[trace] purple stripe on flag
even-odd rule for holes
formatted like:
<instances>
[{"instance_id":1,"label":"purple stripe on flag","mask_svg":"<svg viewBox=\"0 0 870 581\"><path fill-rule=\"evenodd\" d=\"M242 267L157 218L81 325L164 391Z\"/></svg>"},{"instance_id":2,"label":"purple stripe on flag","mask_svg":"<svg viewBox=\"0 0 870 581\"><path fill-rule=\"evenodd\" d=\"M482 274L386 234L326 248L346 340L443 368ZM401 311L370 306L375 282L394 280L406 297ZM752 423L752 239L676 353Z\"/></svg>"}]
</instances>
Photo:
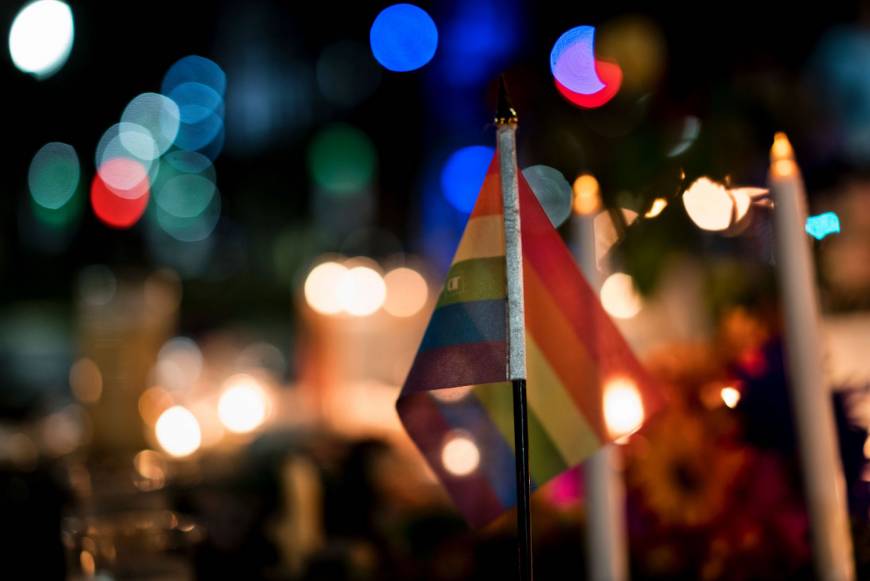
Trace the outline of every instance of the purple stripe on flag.
<instances>
[{"instance_id":1,"label":"purple stripe on flag","mask_svg":"<svg viewBox=\"0 0 870 581\"><path fill-rule=\"evenodd\" d=\"M501 504L505 508L515 506L516 500L515 458L513 449L494 423L487 410L473 393L457 402L438 402L437 405L442 415L453 428L465 431L473 438L481 454L479 470L484 472L491 486L498 496ZM510 386L506 384L504 392L509 402L512 395Z\"/></svg>"},{"instance_id":2,"label":"purple stripe on flag","mask_svg":"<svg viewBox=\"0 0 870 581\"><path fill-rule=\"evenodd\" d=\"M406 430L423 455L441 483L447 488L448 492L457 508L472 526L476 527L485 525L505 510L485 474L478 470L462 477L453 476L445 470L441 461L441 452L447 436L452 428L441 413L431 395L424 393L401 398L397 403L399 416Z\"/></svg>"},{"instance_id":3,"label":"purple stripe on flag","mask_svg":"<svg viewBox=\"0 0 870 581\"><path fill-rule=\"evenodd\" d=\"M506 342L481 342L455 345L418 352L403 389L403 395L426 390L505 381L507 376L506 363Z\"/></svg>"}]
</instances>

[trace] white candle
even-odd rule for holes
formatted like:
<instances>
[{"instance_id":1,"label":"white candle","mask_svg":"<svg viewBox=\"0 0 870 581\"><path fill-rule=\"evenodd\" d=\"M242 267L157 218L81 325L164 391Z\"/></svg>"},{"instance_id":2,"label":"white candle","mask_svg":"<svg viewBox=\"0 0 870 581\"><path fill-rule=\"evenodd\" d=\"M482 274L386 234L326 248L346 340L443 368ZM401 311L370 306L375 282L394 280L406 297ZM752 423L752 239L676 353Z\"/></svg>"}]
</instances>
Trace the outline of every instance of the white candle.
<instances>
[{"instance_id":1,"label":"white candle","mask_svg":"<svg viewBox=\"0 0 870 581\"><path fill-rule=\"evenodd\" d=\"M817 575L824 580L853 580L855 575L842 469L837 442L830 390L824 379L822 363L819 309L809 237L803 232L807 215L804 185L790 145L785 134L776 135L771 151L770 186L774 203L775 250L783 311L786 358L808 507Z\"/></svg>"},{"instance_id":2,"label":"white candle","mask_svg":"<svg viewBox=\"0 0 870 581\"><path fill-rule=\"evenodd\" d=\"M583 464L586 494L587 526L587 557L589 578L595 581L621 581L628 578L628 563L625 524L625 492L620 473L621 459L616 445L610 444L602 448ZM575 257L590 286L597 292L601 283L596 261L594 218L601 208L599 185L593 176L586 174L575 179L572 225L572 244Z\"/></svg>"}]
</instances>

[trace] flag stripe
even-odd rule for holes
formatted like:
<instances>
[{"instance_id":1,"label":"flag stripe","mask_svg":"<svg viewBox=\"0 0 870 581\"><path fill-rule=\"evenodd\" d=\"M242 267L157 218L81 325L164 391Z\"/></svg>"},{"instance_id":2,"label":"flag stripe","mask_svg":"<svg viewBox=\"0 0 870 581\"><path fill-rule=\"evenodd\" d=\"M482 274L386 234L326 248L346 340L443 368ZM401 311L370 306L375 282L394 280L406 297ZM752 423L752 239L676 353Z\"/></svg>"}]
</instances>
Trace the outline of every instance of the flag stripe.
<instances>
[{"instance_id":1,"label":"flag stripe","mask_svg":"<svg viewBox=\"0 0 870 581\"><path fill-rule=\"evenodd\" d=\"M506 342L493 342L457 345L419 352L409 373L404 390L410 393L418 391L504 381L507 375L506 364Z\"/></svg>"},{"instance_id":2,"label":"flag stripe","mask_svg":"<svg viewBox=\"0 0 870 581\"><path fill-rule=\"evenodd\" d=\"M506 301L502 300L486 300L451 304L437 308L434 312L419 349L424 352L433 349L463 344L504 341L506 333L505 326Z\"/></svg>"},{"instance_id":3,"label":"flag stripe","mask_svg":"<svg viewBox=\"0 0 870 581\"><path fill-rule=\"evenodd\" d=\"M498 156L495 155L489 167L475 206L471 214L470 218L476 218L489 215L503 215L503 200L502 200L500 176L498 164Z\"/></svg>"},{"instance_id":4,"label":"flag stripe","mask_svg":"<svg viewBox=\"0 0 870 581\"><path fill-rule=\"evenodd\" d=\"M562 459L569 465L575 464L588 456L601 445L601 440L578 409L569 392L551 366L531 334L527 332L527 345L528 397L529 408L539 418L544 419L543 428L550 436Z\"/></svg>"},{"instance_id":5,"label":"flag stripe","mask_svg":"<svg viewBox=\"0 0 870 581\"><path fill-rule=\"evenodd\" d=\"M566 264L574 259L556 231L552 227L523 176L519 174L524 267L530 265L541 279L541 284L552 298L552 304L558 305L554 316L566 322L573 330L572 336L584 346L584 351L597 367L599 379L619 375L630 377L636 384L645 408L651 413L660 408L664 402L658 390L626 342L601 305L596 294L582 276L577 268L566 268ZM578 402L584 412L601 416L600 401L599 405L588 409ZM570 391L585 391L578 386ZM600 384L596 384L595 391L600 393ZM583 367L578 361L574 366ZM540 334L534 336L540 340Z\"/></svg>"},{"instance_id":6,"label":"flag stripe","mask_svg":"<svg viewBox=\"0 0 870 581\"><path fill-rule=\"evenodd\" d=\"M494 257L504 257L505 250L503 218L500 212L499 214L480 216L469 220L453 260L454 265L468 259Z\"/></svg>"},{"instance_id":7,"label":"flag stripe","mask_svg":"<svg viewBox=\"0 0 870 581\"><path fill-rule=\"evenodd\" d=\"M471 259L456 263L449 270L445 287L440 296L437 307L464 302L500 299L504 300L506 296L505 267L504 255L499 257Z\"/></svg>"},{"instance_id":8,"label":"flag stripe","mask_svg":"<svg viewBox=\"0 0 870 581\"><path fill-rule=\"evenodd\" d=\"M574 331L560 314L560 305L555 303L551 294L538 275L537 270L526 261L524 271L524 287L526 298L526 321L527 331L563 385L571 385L573 389L568 390L574 407L597 436L602 439L606 439L606 431L601 410L600 378L596 364L589 356L584 344L579 340Z\"/></svg>"},{"instance_id":9,"label":"flag stripe","mask_svg":"<svg viewBox=\"0 0 870 581\"><path fill-rule=\"evenodd\" d=\"M549 434L543 428L544 421L531 408L527 407L530 457L534 457L536 462L530 464L531 475L533 483L544 482L566 468L565 462ZM493 384L476 386L471 396L476 397L486 409L491 420L505 441L514 451L513 396L510 382L502 382Z\"/></svg>"},{"instance_id":10,"label":"flag stripe","mask_svg":"<svg viewBox=\"0 0 870 581\"><path fill-rule=\"evenodd\" d=\"M438 403L439 410L450 426L468 433L473 439L480 451L481 456L478 470L483 472L504 508L516 502L516 479L504 478L504 474L513 474L515 459L512 446L507 442L494 423L479 399L472 395L452 403Z\"/></svg>"},{"instance_id":11,"label":"flag stripe","mask_svg":"<svg viewBox=\"0 0 870 581\"><path fill-rule=\"evenodd\" d=\"M423 393L408 396L399 400L397 406L402 423L425 457L428 463L440 481L444 483L457 507L474 526L480 526L504 510L504 506L493 489L484 473L477 471L461 478L453 476L444 469L440 456L444 441L451 427L439 410L438 404L429 394Z\"/></svg>"},{"instance_id":12,"label":"flag stripe","mask_svg":"<svg viewBox=\"0 0 870 581\"><path fill-rule=\"evenodd\" d=\"M535 483L544 483L563 471L567 468L567 464L544 426L549 419L543 418L532 409L527 407L528 438L530 458L535 458L534 464L530 464L530 470L532 478Z\"/></svg>"}]
</instances>

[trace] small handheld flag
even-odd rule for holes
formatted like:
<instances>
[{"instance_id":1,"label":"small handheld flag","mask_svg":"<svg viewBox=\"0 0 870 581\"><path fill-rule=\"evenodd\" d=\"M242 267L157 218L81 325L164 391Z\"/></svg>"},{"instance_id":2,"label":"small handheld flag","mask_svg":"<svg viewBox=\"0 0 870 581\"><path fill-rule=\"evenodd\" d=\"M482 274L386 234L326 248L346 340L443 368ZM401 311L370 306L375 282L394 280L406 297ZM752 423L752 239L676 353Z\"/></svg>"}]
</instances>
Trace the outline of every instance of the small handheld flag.
<instances>
[{"instance_id":1,"label":"small handheld flag","mask_svg":"<svg viewBox=\"0 0 870 581\"><path fill-rule=\"evenodd\" d=\"M397 404L399 415L406 429L468 522L475 527L484 525L516 503L514 468L512 397L506 366L506 293L504 232L499 169L496 153L449 270L447 280ZM604 408L629 399L648 417L660 407L663 399L577 268L567 247L549 221L522 175L518 173L523 266L530 464L533 488L538 486L590 456L599 447L626 434L607 424L606 417L619 411ZM477 469L462 475L451 473L442 456L445 446L458 435L473 441L480 453ZM637 421L624 429L638 429Z\"/></svg>"}]
</instances>

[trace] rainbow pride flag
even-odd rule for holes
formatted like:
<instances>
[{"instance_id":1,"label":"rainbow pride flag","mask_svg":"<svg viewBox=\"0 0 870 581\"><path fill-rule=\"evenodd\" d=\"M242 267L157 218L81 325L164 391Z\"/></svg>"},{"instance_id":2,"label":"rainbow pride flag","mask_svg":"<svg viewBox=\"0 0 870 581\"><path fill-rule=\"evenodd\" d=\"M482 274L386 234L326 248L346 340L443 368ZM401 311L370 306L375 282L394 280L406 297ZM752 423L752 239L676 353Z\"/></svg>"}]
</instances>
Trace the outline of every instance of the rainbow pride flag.
<instances>
[{"instance_id":1,"label":"rainbow pride flag","mask_svg":"<svg viewBox=\"0 0 870 581\"><path fill-rule=\"evenodd\" d=\"M512 392L507 373L507 339L505 257L502 193L496 152L455 255L439 299L396 406L403 425L471 526L484 525L516 504ZM585 459L602 445L625 434L608 427L607 418L638 419L638 423L656 411L662 403L658 390L601 306L596 295L580 273L570 252L548 219L522 174L518 173L524 279L530 472L533 489ZM609 399L608 390L617 396Z\"/></svg>"}]
</instances>

